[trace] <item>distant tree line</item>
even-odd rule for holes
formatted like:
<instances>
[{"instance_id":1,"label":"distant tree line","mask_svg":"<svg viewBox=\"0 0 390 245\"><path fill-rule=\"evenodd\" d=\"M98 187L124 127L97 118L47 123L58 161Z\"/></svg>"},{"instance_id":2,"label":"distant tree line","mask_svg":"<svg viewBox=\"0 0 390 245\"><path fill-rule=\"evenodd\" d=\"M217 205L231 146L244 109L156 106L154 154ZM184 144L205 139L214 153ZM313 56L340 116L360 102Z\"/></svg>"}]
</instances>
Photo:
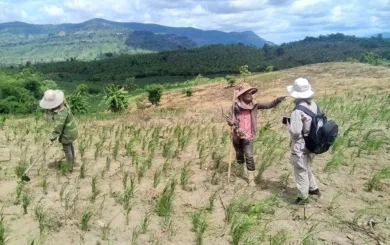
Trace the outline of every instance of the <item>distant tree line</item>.
<instances>
[{"instance_id":1,"label":"distant tree line","mask_svg":"<svg viewBox=\"0 0 390 245\"><path fill-rule=\"evenodd\" d=\"M367 59L367 53L371 53L379 59L383 60L390 59L390 39L386 39L380 36L371 38L359 38L352 36L346 36L342 34L332 34L325 36L319 36L318 38L308 37L301 41L288 43L277 46L266 45L262 48L258 48L241 44L225 45L214 45L195 48L147 54L125 55L108 59L87 62L74 60L66 62L42 63L33 65L37 70L43 73L62 73L83 75L91 82L103 81L108 82L123 81L130 77L140 78L154 76L195 76L199 74L207 75L218 74L232 74L237 73L240 66L247 64L249 71L256 72L284 69L308 64L352 60L363 62Z\"/></svg>"}]
</instances>

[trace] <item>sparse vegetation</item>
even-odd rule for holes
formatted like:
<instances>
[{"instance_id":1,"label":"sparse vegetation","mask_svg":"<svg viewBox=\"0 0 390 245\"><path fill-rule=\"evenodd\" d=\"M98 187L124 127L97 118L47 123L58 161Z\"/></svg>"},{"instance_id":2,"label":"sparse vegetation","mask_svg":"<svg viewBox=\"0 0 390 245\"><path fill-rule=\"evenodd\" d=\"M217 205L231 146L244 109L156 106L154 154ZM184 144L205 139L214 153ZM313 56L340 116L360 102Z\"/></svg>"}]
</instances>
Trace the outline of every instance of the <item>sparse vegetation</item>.
<instances>
[{"instance_id":1,"label":"sparse vegetation","mask_svg":"<svg viewBox=\"0 0 390 245\"><path fill-rule=\"evenodd\" d=\"M380 190L381 186L379 185L381 184L380 182L381 180L390 179L390 166L386 166L384 167L376 173L371 176L366 185L368 191L376 190Z\"/></svg>"},{"instance_id":2,"label":"sparse vegetation","mask_svg":"<svg viewBox=\"0 0 390 245\"><path fill-rule=\"evenodd\" d=\"M256 222L255 221L252 217L245 215L237 215L239 216L235 216L235 218L232 223L230 230L230 234L232 239L232 244L234 245L238 245L243 238L246 233L254 226Z\"/></svg>"},{"instance_id":3,"label":"sparse vegetation","mask_svg":"<svg viewBox=\"0 0 390 245\"><path fill-rule=\"evenodd\" d=\"M312 168L324 198L310 195L310 206L289 205L296 195L293 168L289 163L290 153L289 136L285 126L280 123L280 117L291 112L292 103L284 102L274 109L261 111L257 135L254 140L257 188L249 188L242 176L242 167L233 159L230 182L227 182L230 140L230 131L218 108L213 105L217 97L223 105L230 105L231 99L223 79L219 84L196 86L212 80L201 76L181 85L165 85L164 105L137 112L132 105L130 113L102 113L77 115L79 137L75 144L77 158L74 171L62 176L62 170L55 167L63 158L61 145L54 146L45 152L52 129L42 118L42 111L24 117L8 115L0 134L0 178L3 213L0 217L0 241L18 244L34 241L36 245L58 240L59 244L85 243L93 238L101 243L166 244L175 243L214 244L268 244L275 245L295 243L312 244L331 242L327 237L336 237L339 244L354 244L389 243L390 230L387 225L390 214L388 196L390 176L388 164L390 119L388 78L390 69L358 63L329 63L298 68L287 72L275 72L246 76L245 80L271 98L285 92L284 84L291 74L305 74L317 81L316 88L319 92L315 99L323 111L340 125L339 137L330 151L314 158ZM200 93L189 100L179 91L190 87ZM36 161L28 173L30 182L19 181L25 170ZM141 86L128 94L130 103L136 102L131 95L144 92ZM326 76L326 91L321 85ZM15 229L22 221L24 229ZM255 94L255 99L261 98L263 94ZM25 238L25 232L32 234Z\"/></svg>"},{"instance_id":4,"label":"sparse vegetation","mask_svg":"<svg viewBox=\"0 0 390 245\"><path fill-rule=\"evenodd\" d=\"M192 215L192 228L195 233L195 244L199 245L203 244L203 235L207 228L207 225L205 215L202 210L196 210Z\"/></svg>"},{"instance_id":5,"label":"sparse vegetation","mask_svg":"<svg viewBox=\"0 0 390 245\"><path fill-rule=\"evenodd\" d=\"M22 201L22 205L24 213L25 214L29 213L28 212L28 207L30 204L32 199L31 195L28 195L30 194L25 192L23 195Z\"/></svg>"},{"instance_id":6,"label":"sparse vegetation","mask_svg":"<svg viewBox=\"0 0 390 245\"><path fill-rule=\"evenodd\" d=\"M0 245L5 245L9 243L9 241L6 229L4 218L3 207L0 211Z\"/></svg>"},{"instance_id":7,"label":"sparse vegetation","mask_svg":"<svg viewBox=\"0 0 390 245\"><path fill-rule=\"evenodd\" d=\"M182 168L181 172L180 181L180 185L181 185L183 190L186 190L186 188L188 184L190 175L190 171L188 165L189 164L184 164L186 165Z\"/></svg>"},{"instance_id":8,"label":"sparse vegetation","mask_svg":"<svg viewBox=\"0 0 390 245\"><path fill-rule=\"evenodd\" d=\"M101 192L99 187L98 184L98 175L97 177L96 175L92 177L91 185L91 189L92 193L90 199L90 200L92 203L95 202L95 201L97 197L100 193Z\"/></svg>"},{"instance_id":9,"label":"sparse vegetation","mask_svg":"<svg viewBox=\"0 0 390 245\"><path fill-rule=\"evenodd\" d=\"M150 223L150 214L148 213L142 218L141 229L141 234L146 234L148 229L148 227Z\"/></svg>"},{"instance_id":10,"label":"sparse vegetation","mask_svg":"<svg viewBox=\"0 0 390 245\"><path fill-rule=\"evenodd\" d=\"M176 185L176 180L172 178L166 185L161 196L158 198L155 204L155 210L158 215L161 216L166 217L164 216L169 216L172 210L173 199L174 197L174 193Z\"/></svg>"},{"instance_id":11,"label":"sparse vegetation","mask_svg":"<svg viewBox=\"0 0 390 245\"><path fill-rule=\"evenodd\" d=\"M88 231L89 229L89 222L92 216L92 212L89 210L85 210L82 215L81 224L80 228L84 231Z\"/></svg>"}]
</instances>

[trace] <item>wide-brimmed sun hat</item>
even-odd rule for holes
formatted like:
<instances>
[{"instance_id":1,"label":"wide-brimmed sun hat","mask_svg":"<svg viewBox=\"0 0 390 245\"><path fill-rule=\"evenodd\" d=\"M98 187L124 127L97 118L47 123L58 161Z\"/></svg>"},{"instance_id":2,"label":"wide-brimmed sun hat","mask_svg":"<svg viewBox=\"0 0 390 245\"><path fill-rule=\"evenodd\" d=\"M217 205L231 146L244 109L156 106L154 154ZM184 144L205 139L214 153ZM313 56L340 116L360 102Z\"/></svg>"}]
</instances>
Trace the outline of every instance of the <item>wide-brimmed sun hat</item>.
<instances>
[{"instance_id":1,"label":"wide-brimmed sun hat","mask_svg":"<svg viewBox=\"0 0 390 245\"><path fill-rule=\"evenodd\" d=\"M293 85L288 86L287 89L291 96L298 99L305 99L310 98L312 97L314 93L312 90L311 86L306 78L299 78L294 81Z\"/></svg>"},{"instance_id":2,"label":"wide-brimmed sun hat","mask_svg":"<svg viewBox=\"0 0 390 245\"><path fill-rule=\"evenodd\" d=\"M236 90L236 96L237 98L242 95L248 92L252 94L256 93L258 90L258 89L251 86L247 83L243 83L239 85Z\"/></svg>"},{"instance_id":3,"label":"wide-brimmed sun hat","mask_svg":"<svg viewBox=\"0 0 390 245\"><path fill-rule=\"evenodd\" d=\"M54 90L50 89L46 91L45 90L44 96L40 102L40 107L44 109L53 109L57 107L63 103L64 101L64 95L63 91L59 90Z\"/></svg>"}]
</instances>

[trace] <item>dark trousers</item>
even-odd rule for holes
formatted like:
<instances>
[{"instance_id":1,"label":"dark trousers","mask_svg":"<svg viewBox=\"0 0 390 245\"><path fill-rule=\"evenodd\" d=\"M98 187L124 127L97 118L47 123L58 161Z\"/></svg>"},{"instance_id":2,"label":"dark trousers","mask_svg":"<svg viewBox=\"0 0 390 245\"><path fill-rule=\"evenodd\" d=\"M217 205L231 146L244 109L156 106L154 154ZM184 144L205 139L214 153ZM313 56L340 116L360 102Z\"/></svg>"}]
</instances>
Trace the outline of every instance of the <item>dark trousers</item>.
<instances>
[{"instance_id":1,"label":"dark trousers","mask_svg":"<svg viewBox=\"0 0 390 245\"><path fill-rule=\"evenodd\" d=\"M243 164L246 163L247 170L250 171L254 171L255 169L255 165L253 155L253 140L249 140L241 139L240 140L234 141L233 144L234 148L236 152L236 159L239 164Z\"/></svg>"},{"instance_id":2,"label":"dark trousers","mask_svg":"<svg viewBox=\"0 0 390 245\"><path fill-rule=\"evenodd\" d=\"M64 151L67 162L73 166L75 157L75 155L73 143L68 143L70 144L62 144L63 146L63 151Z\"/></svg>"}]
</instances>

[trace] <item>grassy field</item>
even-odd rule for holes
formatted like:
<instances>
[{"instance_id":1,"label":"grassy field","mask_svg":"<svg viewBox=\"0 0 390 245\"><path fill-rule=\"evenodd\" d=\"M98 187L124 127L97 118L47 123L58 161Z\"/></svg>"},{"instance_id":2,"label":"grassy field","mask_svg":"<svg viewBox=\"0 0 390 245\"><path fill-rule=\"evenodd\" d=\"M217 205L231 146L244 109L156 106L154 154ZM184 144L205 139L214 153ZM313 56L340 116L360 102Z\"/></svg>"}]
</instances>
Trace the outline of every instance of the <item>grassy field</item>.
<instances>
[{"instance_id":1,"label":"grassy field","mask_svg":"<svg viewBox=\"0 0 390 245\"><path fill-rule=\"evenodd\" d=\"M0 179L1 189L0 244L33 244L99 244L311 244L390 244L390 238L390 143L390 104L389 68L347 63L328 63L301 67L274 73L255 75L249 78L250 83L260 89L255 100L266 101L287 93L285 87L298 76L308 77L317 93L315 99L330 118L340 125L340 134L334 146L328 153L315 157L313 168L323 195L304 206L291 205L296 193L289 151L290 140L285 126L281 124L281 118L293 109L292 99L288 99L275 109L259 112L259 134L255 141L255 155L257 171L257 186L251 189L242 175L242 169L233 161L231 182L227 182L229 147L229 130L221 113L221 107L226 109L231 103L232 89L226 87L225 81L195 86L193 97L188 97L175 90L163 94L161 106L140 111L133 108L123 115L97 114L78 118L80 137L76 142L77 164L74 173L68 173L63 169L56 168L63 155L59 145L49 147L50 126L38 117L23 119L10 118L1 124ZM28 183L19 182L18 178L28 165L37 162L28 174L32 180Z\"/></svg>"}]
</instances>

